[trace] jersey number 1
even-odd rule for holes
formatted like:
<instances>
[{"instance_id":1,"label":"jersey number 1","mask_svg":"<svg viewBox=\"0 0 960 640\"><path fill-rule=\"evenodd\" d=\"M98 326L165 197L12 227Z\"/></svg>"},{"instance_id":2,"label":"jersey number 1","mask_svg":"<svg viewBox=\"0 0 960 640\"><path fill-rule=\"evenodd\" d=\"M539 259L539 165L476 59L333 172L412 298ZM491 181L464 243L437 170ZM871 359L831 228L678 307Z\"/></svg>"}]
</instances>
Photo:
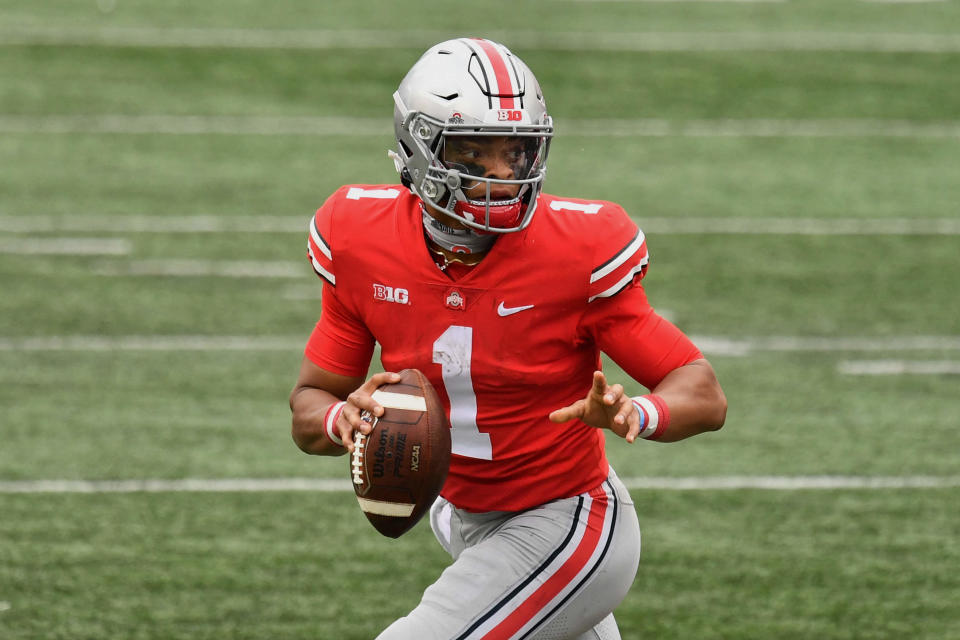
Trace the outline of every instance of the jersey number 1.
<instances>
[{"instance_id":1,"label":"jersey number 1","mask_svg":"<svg viewBox=\"0 0 960 640\"><path fill-rule=\"evenodd\" d=\"M477 402L471 375L472 341L473 327L452 325L433 343L433 363L441 365L443 382L451 405L450 413L452 444L452 453L468 457L488 460L492 460L492 447L489 434L480 432L477 423Z\"/></svg>"}]
</instances>

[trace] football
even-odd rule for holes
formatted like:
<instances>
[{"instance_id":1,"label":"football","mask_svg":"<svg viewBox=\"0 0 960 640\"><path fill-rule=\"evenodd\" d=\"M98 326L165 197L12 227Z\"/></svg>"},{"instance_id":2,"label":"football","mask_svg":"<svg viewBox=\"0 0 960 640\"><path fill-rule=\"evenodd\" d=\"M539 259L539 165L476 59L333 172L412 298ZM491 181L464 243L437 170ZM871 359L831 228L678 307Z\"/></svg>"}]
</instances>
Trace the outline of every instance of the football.
<instances>
[{"instance_id":1,"label":"football","mask_svg":"<svg viewBox=\"0 0 960 640\"><path fill-rule=\"evenodd\" d=\"M446 480L451 452L450 425L439 396L423 373L415 369L406 369L400 372L401 379L398 383L382 385L372 395L385 411L378 419L366 413L365 418L374 424L369 435L355 434L355 449L350 458L350 472L355 493L361 508L372 525L384 536L397 538L415 525L434 502Z\"/></svg>"}]
</instances>

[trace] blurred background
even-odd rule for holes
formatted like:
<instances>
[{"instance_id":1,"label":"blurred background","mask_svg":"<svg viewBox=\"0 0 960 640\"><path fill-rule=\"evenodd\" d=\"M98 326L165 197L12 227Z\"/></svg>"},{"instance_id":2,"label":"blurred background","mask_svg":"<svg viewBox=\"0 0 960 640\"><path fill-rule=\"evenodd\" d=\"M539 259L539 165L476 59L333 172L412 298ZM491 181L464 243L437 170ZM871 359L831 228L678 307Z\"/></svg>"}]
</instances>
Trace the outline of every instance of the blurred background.
<instances>
[{"instance_id":1,"label":"blurred background","mask_svg":"<svg viewBox=\"0 0 960 640\"><path fill-rule=\"evenodd\" d=\"M410 65L432 44L455 36L483 36L503 42L535 70L557 125L545 190L561 196L606 199L622 204L646 233L652 260L645 286L653 304L695 339L716 368L731 405L724 430L670 446L609 440L609 458L632 489L645 546L636 585L617 613L624 638L960 638L960 464L960 3L955 0L496 0L482 3L264 0L0 0L0 638L369 638L412 607L448 561L424 522L398 541L382 538L367 523L348 488L346 459L310 458L290 441L287 401L308 335L319 314L320 285L305 256L307 223L314 210L342 183L394 183L391 94Z\"/></svg>"}]
</instances>

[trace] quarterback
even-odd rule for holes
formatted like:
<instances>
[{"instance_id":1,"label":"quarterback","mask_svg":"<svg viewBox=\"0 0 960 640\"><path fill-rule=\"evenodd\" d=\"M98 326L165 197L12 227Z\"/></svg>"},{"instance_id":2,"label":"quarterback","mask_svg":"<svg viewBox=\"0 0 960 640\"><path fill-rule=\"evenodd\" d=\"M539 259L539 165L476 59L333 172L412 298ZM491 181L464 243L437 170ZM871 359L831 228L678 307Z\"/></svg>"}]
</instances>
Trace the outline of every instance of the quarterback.
<instances>
[{"instance_id":1,"label":"quarterback","mask_svg":"<svg viewBox=\"0 0 960 640\"><path fill-rule=\"evenodd\" d=\"M450 417L453 455L446 484L429 517L433 531L453 560L412 611L382 632L380 640L517 639L620 639L613 613L635 579L640 553L640 529L630 495L606 460L604 429L628 440L672 442L723 426L727 402L708 361L680 330L653 311L641 284L649 263L646 237L620 206L612 202L555 196L541 192L553 128L539 84L529 68L503 45L484 39L461 38L434 45L413 65L394 95L396 149L390 153L400 174L400 184L348 184L332 194L309 222L308 256L323 284L321 317L307 343L299 377L290 399L294 441L310 454L340 455L354 448L354 434L371 432L362 412L384 413L371 394L403 368L421 369L439 393ZM600 369L603 352L651 393L631 398ZM384 373L367 376L375 344L379 344Z\"/></svg>"}]
</instances>

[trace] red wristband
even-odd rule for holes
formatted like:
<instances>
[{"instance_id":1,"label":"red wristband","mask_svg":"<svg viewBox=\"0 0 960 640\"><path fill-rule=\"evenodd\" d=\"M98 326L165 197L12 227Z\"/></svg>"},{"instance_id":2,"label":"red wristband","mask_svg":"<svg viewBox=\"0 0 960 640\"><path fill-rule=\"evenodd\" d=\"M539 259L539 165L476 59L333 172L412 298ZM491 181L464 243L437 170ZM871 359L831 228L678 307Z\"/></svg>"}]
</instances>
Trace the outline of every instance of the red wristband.
<instances>
[{"instance_id":1,"label":"red wristband","mask_svg":"<svg viewBox=\"0 0 960 640\"><path fill-rule=\"evenodd\" d=\"M656 407L659 414L659 420L655 431L646 438L650 440L657 440L663 435L670 421L670 413L667 405L663 399L659 396L654 394L645 395Z\"/></svg>"},{"instance_id":2,"label":"red wristband","mask_svg":"<svg viewBox=\"0 0 960 640\"><path fill-rule=\"evenodd\" d=\"M346 403L343 400L330 406L327 411L324 418L324 426L327 437L334 443L342 447L345 445L334 429L334 426L342 413L344 407Z\"/></svg>"},{"instance_id":3,"label":"red wristband","mask_svg":"<svg viewBox=\"0 0 960 640\"><path fill-rule=\"evenodd\" d=\"M663 434L670 420L669 408L660 396L653 394L649 394L631 399L640 414L640 429L639 436L644 439L656 440Z\"/></svg>"}]
</instances>

